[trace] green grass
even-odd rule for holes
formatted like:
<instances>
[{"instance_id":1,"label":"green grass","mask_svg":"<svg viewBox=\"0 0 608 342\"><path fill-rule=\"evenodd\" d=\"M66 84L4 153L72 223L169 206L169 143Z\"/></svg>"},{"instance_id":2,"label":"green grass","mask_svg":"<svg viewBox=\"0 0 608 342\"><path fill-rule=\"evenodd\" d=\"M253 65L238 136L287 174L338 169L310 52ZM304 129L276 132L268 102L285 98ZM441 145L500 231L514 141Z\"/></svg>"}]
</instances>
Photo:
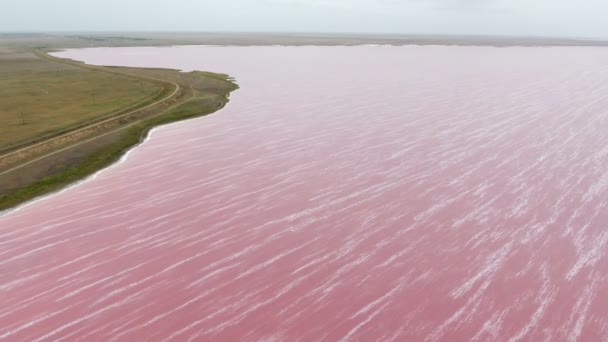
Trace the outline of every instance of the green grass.
<instances>
[{"instance_id":1,"label":"green grass","mask_svg":"<svg viewBox=\"0 0 608 342\"><path fill-rule=\"evenodd\" d=\"M153 98L162 90L161 85L99 71L89 70L38 58L30 53L5 50L0 52L0 150L71 129L94 120L114 115L122 109Z\"/></svg>"}]
</instances>

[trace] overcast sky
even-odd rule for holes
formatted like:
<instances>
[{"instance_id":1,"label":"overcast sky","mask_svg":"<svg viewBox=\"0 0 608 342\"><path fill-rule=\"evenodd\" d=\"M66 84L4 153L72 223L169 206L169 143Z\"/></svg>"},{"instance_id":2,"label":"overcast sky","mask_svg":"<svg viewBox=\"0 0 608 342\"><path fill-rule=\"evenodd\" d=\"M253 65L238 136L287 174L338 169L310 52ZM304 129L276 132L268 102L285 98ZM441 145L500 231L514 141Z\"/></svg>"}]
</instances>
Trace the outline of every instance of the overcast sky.
<instances>
[{"instance_id":1,"label":"overcast sky","mask_svg":"<svg viewBox=\"0 0 608 342\"><path fill-rule=\"evenodd\" d=\"M81 0L0 0L0 32L63 31L191 31L286 32L452 34L550 36L590 38L608 38L608 0L356 0Z\"/></svg>"}]
</instances>

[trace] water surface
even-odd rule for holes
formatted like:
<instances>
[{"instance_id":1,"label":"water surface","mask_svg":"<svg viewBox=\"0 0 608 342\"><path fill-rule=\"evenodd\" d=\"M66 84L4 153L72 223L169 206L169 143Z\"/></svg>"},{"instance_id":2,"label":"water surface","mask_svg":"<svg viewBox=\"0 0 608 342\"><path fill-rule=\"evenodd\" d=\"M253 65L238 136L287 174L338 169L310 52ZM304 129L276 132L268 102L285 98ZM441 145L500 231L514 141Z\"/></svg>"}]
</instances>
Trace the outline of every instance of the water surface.
<instances>
[{"instance_id":1,"label":"water surface","mask_svg":"<svg viewBox=\"0 0 608 342\"><path fill-rule=\"evenodd\" d=\"M127 159L79 185L0 217L0 340L189 340L381 341L598 340L608 334L608 255L608 49L596 48L382 47L200 47L83 49L56 54L96 64L208 70L233 75L241 87L226 108L214 115L154 129L148 141L130 152Z\"/></svg>"}]
</instances>

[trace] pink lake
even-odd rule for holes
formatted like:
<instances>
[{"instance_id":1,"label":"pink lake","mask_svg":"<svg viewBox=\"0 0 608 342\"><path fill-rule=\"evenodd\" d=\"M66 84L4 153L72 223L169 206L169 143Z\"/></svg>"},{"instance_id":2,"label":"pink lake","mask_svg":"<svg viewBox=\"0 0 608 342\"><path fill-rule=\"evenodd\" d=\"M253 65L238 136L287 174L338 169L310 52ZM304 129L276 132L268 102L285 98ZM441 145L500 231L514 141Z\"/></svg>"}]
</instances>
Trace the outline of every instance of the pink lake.
<instances>
[{"instance_id":1,"label":"pink lake","mask_svg":"<svg viewBox=\"0 0 608 342\"><path fill-rule=\"evenodd\" d=\"M339 341L597 341L608 335L608 48L381 47L200 47L104 48L65 51L57 55L96 64L207 70L231 74L241 86L225 109L212 115L155 129L146 142L129 152L124 160L80 184L0 216L0 340L13 341Z\"/></svg>"}]
</instances>

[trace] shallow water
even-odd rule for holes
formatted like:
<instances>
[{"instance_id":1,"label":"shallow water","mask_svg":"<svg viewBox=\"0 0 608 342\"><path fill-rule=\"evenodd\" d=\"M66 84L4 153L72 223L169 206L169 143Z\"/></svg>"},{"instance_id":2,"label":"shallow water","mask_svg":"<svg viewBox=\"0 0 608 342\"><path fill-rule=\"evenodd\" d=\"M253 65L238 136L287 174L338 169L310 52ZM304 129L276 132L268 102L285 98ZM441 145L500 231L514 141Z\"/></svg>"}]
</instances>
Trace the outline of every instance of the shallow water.
<instances>
[{"instance_id":1,"label":"shallow water","mask_svg":"<svg viewBox=\"0 0 608 342\"><path fill-rule=\"evenodd\" d=\"M205 47L125 48L72 50L56 54L97 64L209 70L233 75L241 87L226 108L213 115L156 129L146 142L129 153L128 158L83 183L0 217L0 340L190 340L408 340L478 341L498 340L597 340L608 334L608 255L608 48L383 47Z\"/></svg>"}]
</instances>

